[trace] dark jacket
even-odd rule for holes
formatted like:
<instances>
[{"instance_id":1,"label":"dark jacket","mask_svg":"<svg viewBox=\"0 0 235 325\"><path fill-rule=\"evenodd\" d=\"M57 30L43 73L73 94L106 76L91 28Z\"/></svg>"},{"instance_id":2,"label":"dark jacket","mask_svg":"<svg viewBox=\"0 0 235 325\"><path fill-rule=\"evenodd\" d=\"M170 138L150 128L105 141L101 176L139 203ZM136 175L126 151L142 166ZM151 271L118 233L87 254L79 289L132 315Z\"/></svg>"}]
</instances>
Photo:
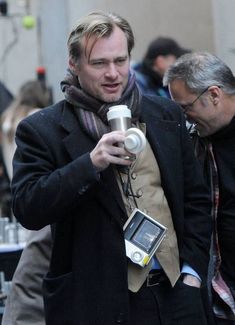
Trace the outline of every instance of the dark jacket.
<instances>
[{"instance_id":1,"label":"dark jacket","mask_svg":"<svg viewBox=\"0 0 235 325\"><path fill-rule=\"evenodd\" d=\"M168 87L163 86L163 82L162 81L163 77L157 72L153 70L152 66L148 63L142 62L143 63L139 63L133 64L132 69L134 70L136 78L136 81L142 93L146 96L159 96L163 97L170 98Z\"/></svg>"},{"instance_id":2,"label":"dark jacket","mask_svg":"<svg viewBox=\"0 0 235 325\"><path fill-rule=\"evenodd\" d=\"M0 83L0 114L8 107L13 99L13 95L10 92L1 81Z\"/></svg>"},{"instance_id":3,"label":"dark jacket","mask_svg":"<svg viewBox=\"0 0 235 325\"><path fill-rule=\"evenodd\" d=\"M128 312L127 262L122 228L127 218L126 213L113 170L112 165L101 173L99 178L92 165L89 153L96 144L81 128L70 104L64 101L31 116L20 123L16 138L18 148L14 158L14 175L12 183L13 205L14 214L23 225L30 229L39 229L48 224L52 224L54 240L50 271L44 281L44 292L47 324L105 324L110 325L119 322L127 325ZM185 121L179 108L171 101L161 98L154 101L144 97L141 104L143 108L141 119L147 126L147 136L160 168L162 185L170 207L178 240L181 262L186 262L199 273L202 278L206 277L210 237L209 197L202 181L202 176L195 159L185 126Z\"/></svg>"}]
</instances>

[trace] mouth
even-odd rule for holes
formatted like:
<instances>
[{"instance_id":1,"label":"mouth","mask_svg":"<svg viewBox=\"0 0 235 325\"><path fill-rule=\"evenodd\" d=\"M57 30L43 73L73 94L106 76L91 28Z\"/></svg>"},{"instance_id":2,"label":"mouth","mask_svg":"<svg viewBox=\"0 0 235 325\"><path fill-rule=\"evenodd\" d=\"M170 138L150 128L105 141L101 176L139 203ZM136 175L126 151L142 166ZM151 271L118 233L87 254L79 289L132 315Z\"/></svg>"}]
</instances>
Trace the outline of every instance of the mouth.
<instances>
[{"instance_id":1,"label":"mouth","mask_svg":"<svg viewBox=\"0 0 235 325\"><path fill-rule=\"evenodd\" d=\"M116 92L118 89L119 91L120 83L113 83L111 84L103 84L103 87L106 91L111 92Z\"/></svg>"}]
</instances>

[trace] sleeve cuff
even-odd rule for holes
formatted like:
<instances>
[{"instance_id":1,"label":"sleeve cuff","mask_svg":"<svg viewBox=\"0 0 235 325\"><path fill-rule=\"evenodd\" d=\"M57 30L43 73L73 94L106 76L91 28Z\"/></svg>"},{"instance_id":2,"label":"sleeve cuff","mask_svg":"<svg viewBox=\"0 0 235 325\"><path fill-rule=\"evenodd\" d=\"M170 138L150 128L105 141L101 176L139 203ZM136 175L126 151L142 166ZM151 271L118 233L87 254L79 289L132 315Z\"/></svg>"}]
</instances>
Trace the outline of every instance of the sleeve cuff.
<instances>
[{"instance_id":1,"label":"sleeve cuff","mask_svg":"<svg viewBox=\"0 0 235 325\"><path fill-rule=\"evenodd\" d=\"M182 275L182 273L192 275L199 279L201 282L201 279L197 272L193 269L186 263L184 263L182 268L181 273Z\"/></svg>"}]
</instances>

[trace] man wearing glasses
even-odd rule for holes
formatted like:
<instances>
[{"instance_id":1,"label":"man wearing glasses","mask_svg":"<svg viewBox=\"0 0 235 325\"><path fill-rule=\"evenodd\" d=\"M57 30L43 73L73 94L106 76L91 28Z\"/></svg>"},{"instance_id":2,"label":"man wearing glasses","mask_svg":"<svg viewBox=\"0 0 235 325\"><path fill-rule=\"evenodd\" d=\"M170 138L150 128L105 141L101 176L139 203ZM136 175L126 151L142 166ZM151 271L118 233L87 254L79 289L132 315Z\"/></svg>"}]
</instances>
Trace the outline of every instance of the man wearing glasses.
<instances>
[{"instance_id":1,"label":"man wearing glasses","mask_svg":"<svg viewBox=\"0 0 235 325\"><path fill-rule=\"evenodd\" d=\"M217 57L208 53L191 53L181 57L169 68L164 77L164 85L168 85L172 99L181 106L187 119L191 124L191 133L195 148L195 152L204 169L204 174L211 189L212 207L212 215L214 223L214 230L212 246L213 275L210 282L212 294L212 301L216 324L235 324L235 260L234 256L235 244L235 78L229 68Z\"/></svg>"}]
</instances>

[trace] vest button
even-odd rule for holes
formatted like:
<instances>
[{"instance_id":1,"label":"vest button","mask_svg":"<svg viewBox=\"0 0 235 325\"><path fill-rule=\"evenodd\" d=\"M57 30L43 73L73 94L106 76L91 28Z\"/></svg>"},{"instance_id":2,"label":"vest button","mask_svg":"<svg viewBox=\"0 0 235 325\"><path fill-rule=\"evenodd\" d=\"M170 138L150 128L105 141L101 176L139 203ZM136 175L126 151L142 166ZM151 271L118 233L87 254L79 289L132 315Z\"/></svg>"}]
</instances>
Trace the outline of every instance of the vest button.
<instances>
[{"instance_id":1,"label":"vest button","mask_svg":"<svg viewBox=\"0 0 235 325\"><path fill-rule=\"evenodd\" d=\"M133 172L131 175L131 177L134 181L137 177L137 174Z\"/></svg>"},{"instance_id":2,"label":"vest button","mask_svg":"<svg viewBox=\"0 0 235 325\"><path fill-rule=\"evenodd\" d=\"M136 193L137 197L141 197L143 194L142 190L140 188L139 191L138 189Z\"/></svg>"}]
</instances>

